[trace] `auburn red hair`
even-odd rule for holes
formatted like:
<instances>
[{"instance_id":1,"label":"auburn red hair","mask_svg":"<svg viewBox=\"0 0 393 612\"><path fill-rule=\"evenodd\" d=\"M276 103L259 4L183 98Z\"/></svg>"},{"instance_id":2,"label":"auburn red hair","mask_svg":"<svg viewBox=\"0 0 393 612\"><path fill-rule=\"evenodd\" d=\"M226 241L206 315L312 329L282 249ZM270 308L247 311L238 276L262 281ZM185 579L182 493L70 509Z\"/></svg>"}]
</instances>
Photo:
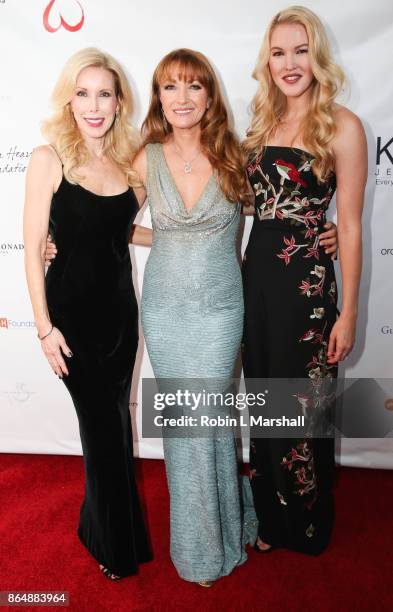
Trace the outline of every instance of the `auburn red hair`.
<instances>
[{"instance_id":1,"label":"auburn red hair","mask_svg":"<svg viewBox=\"0 0 393 612\"><path fill-rule=\"evenodd\" d=\"M143 144L166 142L172 131L172 126L164 119L160 99L160 88L161 84L175 75L179 79L188 82L198 81L206 89L210 103L201 121L201 148L208 158L215 172L222 191L227 199L232 202L242 202L246 200L249 189L245 169L245 159L238 140L229 126L228 114L217 77L207 58L199 52L183 48L172 51L161 60L153 74L150 103L147 115L142 126Z\"/></svg>"}]
</instances>

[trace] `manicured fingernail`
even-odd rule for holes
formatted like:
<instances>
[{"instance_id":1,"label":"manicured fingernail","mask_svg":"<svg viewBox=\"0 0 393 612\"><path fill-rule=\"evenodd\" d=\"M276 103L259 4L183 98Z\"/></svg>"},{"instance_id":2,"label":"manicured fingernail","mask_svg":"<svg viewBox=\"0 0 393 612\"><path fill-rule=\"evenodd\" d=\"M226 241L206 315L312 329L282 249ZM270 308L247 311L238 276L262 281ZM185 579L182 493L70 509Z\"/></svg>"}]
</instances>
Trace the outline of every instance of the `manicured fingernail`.
<instances>
[{"instance_id":1,"label":"manicured fingernail","mask_svg":"<svg viewBox=\"0 0 393 612\"><path fill-rule=\"evenodd\" d=\"M68 357L72 357L73 355L74 354L70 351L69 350Z\"/></svg>"}]
</instances>

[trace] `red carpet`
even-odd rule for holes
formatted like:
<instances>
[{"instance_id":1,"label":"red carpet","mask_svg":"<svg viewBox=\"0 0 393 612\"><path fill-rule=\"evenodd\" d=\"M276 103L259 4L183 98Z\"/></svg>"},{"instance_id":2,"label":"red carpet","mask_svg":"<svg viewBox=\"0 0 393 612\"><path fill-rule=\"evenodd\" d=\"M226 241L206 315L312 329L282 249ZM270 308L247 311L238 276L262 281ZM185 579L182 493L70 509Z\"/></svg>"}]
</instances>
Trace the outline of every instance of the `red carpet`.
<instances>
[{"instance_id":1,"label":"red carpet","mask_svg":"<svg viewBox=\"0 0 393 612\"><path fill-rule=\"evenodd\" d=\"M283 551L275 551L263 557L250 549L248 562L208 590L180 580L169 559L168 546L168 500L163 461L141 460L137 462L140 488L143 493L155 556L154 561L141 567L139 576L112 583L102 577L93 558L83 548L75 534L83 488L82 458L66 456L2 454L0 458L1 547L0 590L67 590L70 594L70 610L78 612L188 611L193 610L261 611L265 610L318 611L333 611L393 610L392 568L393 524L392 518L393 474L388 471L339 468L336 486L336 526L330 547L322 556L315 558ZM12 610L38 610L32 607L16 607Z\"/></svg>"}]
</instances>

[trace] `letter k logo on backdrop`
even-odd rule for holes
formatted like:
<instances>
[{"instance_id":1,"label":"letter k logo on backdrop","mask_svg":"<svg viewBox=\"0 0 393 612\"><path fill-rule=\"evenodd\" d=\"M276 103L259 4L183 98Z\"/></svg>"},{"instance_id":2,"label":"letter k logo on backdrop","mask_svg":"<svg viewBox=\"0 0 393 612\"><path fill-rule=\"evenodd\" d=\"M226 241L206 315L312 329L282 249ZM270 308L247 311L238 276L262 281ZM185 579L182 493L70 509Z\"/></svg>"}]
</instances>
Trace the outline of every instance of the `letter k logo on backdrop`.
<instances>
[{"instance_id":1,"label":"letter k logo on backdrop","mask_svg":"<svg viewBox=\"0 0 393 612\"><path fill-rule=\"evenodd\" d=\"M391 163L393 164L393 157L389 149L393 142L393 138L392 138L382 146L382 141L381 137L377 137L377 149L376 164L379 165L380 163L381 157L383 153L385 153Z\"/></svg>"},{"instance_id":2,"label":"letter k logo on backdrop","mask_svg":"<svg viewBox=\"0 0 393 612\"><path fill-rule=\"evenodd\" d=\"M43 25L48 32L53 33L57 31L62 27L68 31L75 32L81 29L84 23L84 12L82 6L78 0L51 0L44 11L43 18Z\"/></svg>"}]
</instances>

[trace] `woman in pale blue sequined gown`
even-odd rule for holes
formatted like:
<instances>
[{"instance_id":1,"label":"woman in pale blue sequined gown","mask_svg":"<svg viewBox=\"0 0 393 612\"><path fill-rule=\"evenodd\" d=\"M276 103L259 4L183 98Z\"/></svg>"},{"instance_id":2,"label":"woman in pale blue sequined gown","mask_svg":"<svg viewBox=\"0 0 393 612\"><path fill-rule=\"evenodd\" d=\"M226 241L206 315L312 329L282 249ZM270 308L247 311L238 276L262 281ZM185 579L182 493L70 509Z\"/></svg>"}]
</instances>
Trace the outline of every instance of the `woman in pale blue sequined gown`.
<instances>
[{"instance_id":1,"label":"woman in pale blue sequined gown","mask_svg":"<svg viewBox=\"0 0 393 612\"><path fill-rule=\"evenodd\" d=\"M148 352L156 378L201 379L231 379L241 341L243 322L243 299L241 275L236 250L236 237L239 224L240 205L225 196L219 184L219 170L212 174L199 198L191 209L185 206L165 155L164 146L153 137L146 138L154 99L156 69L151 105L145 126L145 141L151 142L144 147L145 170L144 183L150 208L153 230L153 246L145 269L142 299L142 324ZM164 437L164 452L170 496L171 558L180 576L185 580L197 582L213 581L228 574L246 559L243 542L242 519L235 441L232 433L217 434L206 437ZM179 71L199 73L201 60L204 64L202 72L213 71L204 56L185 50L181 50L163 58L167 65L180 64ZM221 99L218 83L215 79L211 86L219 91L210 94L212 99L219 97L220 112L225 112L225 128L228 132L226 111ZM240 172L232 180L243 188L240 152L237 159ZM226 149L236 153L236 140L229 134ZM162 119L161 112L155 113L155 126ZM160 141L172 144L172 135ZM169 129L166 120L162 126L168 136Z\"/></svg>"},{"instance_id":2,"label":"woman in pale blue sequined gown","mask_svg":"<svg viewBox=\"0 0 393 612\"><path fill-rule=\"evenodd\" d=\"M153 245L145 270L142 300L142 324L148 352L156 378L228 378L232 376L242 334L243 316L243 298L240 272L235 245L239 221L239 206L227 201L214 178L210 180L200 199L190 212L186 210L166 164L161 143L147 145L148 172L146 185L153 226ZM171 557L181 577L190 581L213 580L228 573L245 558L243 551L235 443L232 435L219 438L164 437L164 452L171 499Z\"/></svg>"}]
</instances>

